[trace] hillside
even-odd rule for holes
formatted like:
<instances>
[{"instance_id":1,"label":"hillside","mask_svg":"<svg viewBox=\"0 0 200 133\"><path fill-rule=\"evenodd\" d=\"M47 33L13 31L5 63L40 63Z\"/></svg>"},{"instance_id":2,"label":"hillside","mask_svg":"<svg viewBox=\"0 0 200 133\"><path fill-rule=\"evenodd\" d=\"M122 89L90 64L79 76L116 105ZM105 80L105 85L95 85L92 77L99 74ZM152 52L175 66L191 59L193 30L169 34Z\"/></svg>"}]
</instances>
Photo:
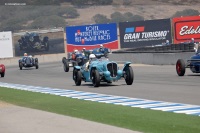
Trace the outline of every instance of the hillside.
<instances>
[{"instance_id":1,"label":"hillside","mask_svg":"<svg viewBox=\"0 0 200 133\"><path fill-rule=\"evenodd\" d=\"M68 2L60 3L60 5L42 5L38 6L34 5L18 6L0 6L0 31L5 31L9 30L14 31L23 30L36 29L40 28L40 29L56 27L64 27L67 25L76 25L93 24L95 23L94 16L98 14L106 16L106 19L111 19L111 14L118 12L120 12L122 15L128 12L133 14L131 15L141 16L144 20L158 19L171 18L178 11L180 12L186 9L196 10L195 11L198 16L200 11L199 5L200 6L199 0L113 0L112 5L96 6L98 5L72 5ZM127 4L123 4L124 1L130 2Z\"/></svg>"},{"instance_id":2,"label":"hillside","mask_svg":"<svg viewBox=\"0 0 200 133\"><path fill-rule=\"evenodd\" d=\"M78 11L80 14L80 16L78 18L74 19L66 19L69 25L92 24L95 23L92 19L93 16L99 13L105 15L109 18L110 18L110 15L115 12L122 12L120 13L130 12L134 14L135 15L139 15L144 17L145 19L146 20L157 19L172 18L170 17L178 11L182 11L185 9L194 9L199 11L200 13L200 9L198 5L192 6L192 7L189 5L169 5L165 4L155 5L151 4L153 5L139 5L125 6L121 5L117 6L94 6L82 9L78 9Z\"/></svg>"}]
</instances>

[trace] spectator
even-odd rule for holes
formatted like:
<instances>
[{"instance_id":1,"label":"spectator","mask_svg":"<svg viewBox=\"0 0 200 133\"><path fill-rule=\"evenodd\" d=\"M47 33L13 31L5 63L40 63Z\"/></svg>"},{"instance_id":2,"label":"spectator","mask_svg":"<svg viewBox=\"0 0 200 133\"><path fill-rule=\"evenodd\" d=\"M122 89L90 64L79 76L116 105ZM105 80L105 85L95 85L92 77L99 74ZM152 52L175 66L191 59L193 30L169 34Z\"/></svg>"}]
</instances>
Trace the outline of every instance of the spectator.
<instances>
[{"instance_id":1,"label":"spectator","mask_svg":"<svg viewBox=\"0 0 200 133\"><path fill-rule=\"evenodd\" d=\"M166 40L166 41L165 45L168 46L166 45L170 45L169 40Z\"/></svg>"},{"instance_id":2,"label":"spectator","mask_svg":"<svg viewBox=\"0 0 200 133\"><path fill-rule=\"evenodd\" d=\"M196 42L198 43L194 43L194 47L195 53L200 53L200 43Z\"/></svg>"}]
</instances>

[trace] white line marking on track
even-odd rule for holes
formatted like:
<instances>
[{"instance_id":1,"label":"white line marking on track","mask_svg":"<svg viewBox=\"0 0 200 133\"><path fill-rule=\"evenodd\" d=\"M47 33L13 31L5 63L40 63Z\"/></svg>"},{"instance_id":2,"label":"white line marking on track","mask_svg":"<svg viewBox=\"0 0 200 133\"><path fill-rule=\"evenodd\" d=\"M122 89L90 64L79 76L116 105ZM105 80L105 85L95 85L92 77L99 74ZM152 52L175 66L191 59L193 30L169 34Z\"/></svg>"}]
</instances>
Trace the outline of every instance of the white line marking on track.
<instances>
[{"instance_id":1,"label":"white line marking on track","mask_svg":"<svg viewBox=\"0 0 200 133\"><path fill-rule=\"evenodd\" d=\"M141 108L145 108L155 110L165 111L177 113L182 113L190 115L200 116L200 106L198 105L193 105L178 103L173 103L161 101L156 101L144 99L134 98L120 96L108 95L95 93L79 91L72 90L68 90L55 88L44 87L36 86L32 86L17 84L6 83L0 82L0 86L3 87L15 89L28 91L35 92L39 92L41 93L55 95L67 97L79 99L90 101L94 101L102 103L107 103L111 104L127 106Z\"/></svg>"}]
</instances>

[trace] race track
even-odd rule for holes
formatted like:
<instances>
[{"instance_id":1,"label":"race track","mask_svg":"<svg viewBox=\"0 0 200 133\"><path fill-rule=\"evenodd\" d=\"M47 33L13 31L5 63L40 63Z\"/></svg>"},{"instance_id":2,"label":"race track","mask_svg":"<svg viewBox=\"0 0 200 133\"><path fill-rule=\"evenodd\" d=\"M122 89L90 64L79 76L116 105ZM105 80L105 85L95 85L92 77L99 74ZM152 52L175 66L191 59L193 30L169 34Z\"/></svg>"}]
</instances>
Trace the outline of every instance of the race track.
<instances>
[{"instance_id":1,"label":"race track","mask_svg":"<svg viewBox=\"0 0 200 133\"><path fill-rule=\"evenodd\" d=\"M70 68L70 72L66 73L63 71L62 62L56 62L54 63L40 64L40 68L37 70L34 68L24 68L23 70L19 70L18 66L12 67L7 67L6 74L4 78L0 78L0 82L13 83L29 85L46 87L50 87L64 89L82 91L99 93L112 95L132 97L133 98L140 98L152 100L156 100L170 102L174 102L183 103L187 104L200 105L200 96L199 98L200 90L200 84L199 80L200 78L200 74L193 74L188 68L186 71L186 76L182 77L178 77L175 70L175 66L157 66L141 65L137 65L137 64L133 66L134 74L135 77L133 85L130 86L126 85L125 81L123 80L118 81L111 84L101 84L101 87L95 88L89 83L82 82L82 86L75 86L75 85L72 79L72 68Z\"/></svg>"}]
</instances>

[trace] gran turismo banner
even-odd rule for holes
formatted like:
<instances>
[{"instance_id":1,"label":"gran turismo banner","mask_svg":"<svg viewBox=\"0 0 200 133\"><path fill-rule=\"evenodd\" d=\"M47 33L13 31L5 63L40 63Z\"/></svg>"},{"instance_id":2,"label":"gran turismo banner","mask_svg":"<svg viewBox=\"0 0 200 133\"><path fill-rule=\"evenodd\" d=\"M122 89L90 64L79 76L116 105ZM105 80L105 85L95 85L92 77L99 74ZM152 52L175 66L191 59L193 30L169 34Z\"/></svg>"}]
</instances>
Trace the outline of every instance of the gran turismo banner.
<instances>
[{"instance_id":1,"label":"gran turismo banner","mask_svg":"<svg viewBox=\"0 0 200 133\"><path fill-rule=\"evenodd\" d=\"M188 16L190 17L185 17L173 18L174 35L174 43L189 42L191 41L191 38L194 38L195 41L200 41L200 16Z\"/></svg>"},{"instance_id":2,"label":"gran turismo banner","mask_svg":"<svg viewBox=\"0 0 200 133\"><path fill-rule=\"evenodd\" d=\"M82 48L91 49L98 47L101 44L105 45L103 46L112 49L118 49L117 29L117 27L116 23L112 23L110 24L98 24L90 25L76 26L72 26L66 27L66 41L67 39L66 50L68 52L72 52L74 49L81 50Z\"/></svg>"},{"instance_id":3,"label":"gran turismo banner","mask_svg":"<svg viewBox=\"0 0 200 133\"><path fill-rule=\"evenodd\" d=\"M156 45L164 43L167 40L169 40L170 44L172 42L171 33L171 24L170 19L161 19L157 20L149 20L145 21L127 22L123 22L119 23L120 38L120 42L121 48L129 48L140 47Z\"/></svg>"}]
</instances>

